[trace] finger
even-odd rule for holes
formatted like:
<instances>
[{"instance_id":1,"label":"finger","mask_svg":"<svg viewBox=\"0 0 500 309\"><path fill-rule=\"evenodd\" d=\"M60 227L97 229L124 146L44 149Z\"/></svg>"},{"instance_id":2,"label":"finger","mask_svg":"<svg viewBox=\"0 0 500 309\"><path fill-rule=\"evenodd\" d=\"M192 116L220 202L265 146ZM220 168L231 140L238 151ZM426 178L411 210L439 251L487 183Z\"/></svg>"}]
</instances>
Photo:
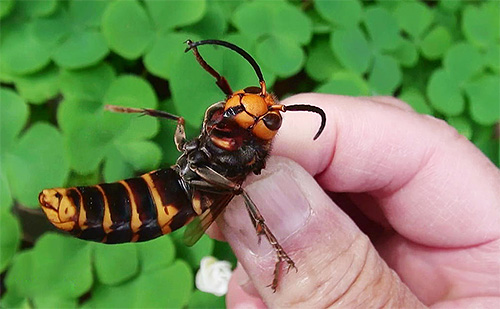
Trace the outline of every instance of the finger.
<instances>
[{"instance_id":1,"label":"finger","mask_svg":"<svg viewBox=\"0 0 500 309\"><path fill-rule=\"evenodd\" d=\"M378 243L376 247L381 256L391 268L395 270L402 279L423 303L428 305L455 301L462 299L469 301L471 305L476 302L475 307L481 307L479 298L486 296L496 296L500 302L500 261L500 240L477 245L451 249L447 248L436 248L418 245L398 235L395 235Z\"/></svg>"},{"instance_id":2,"label":"finger","mask_svg":"<svg viewBox=\"0 0 500 309\"><path fill-rule=\"evenodd\" d=\"M411 112L385 104L379 104L367 99L317 94L304 94L285 99L284 104L305 103L321 107L327 113L327 124L324 132L315 142L312 138L319 125L318 116L310 113L287 112L281 128L273 145L273 154L289 157L307 169L326 190L352 193L367 192L379 206L390 224L396 231L412 241L429 246L460 247L491 241L500 237L500 172L474 145L441 120ZM462 232L467 227L467 234Z\"/></svg>"},{"instance_id":3,"label":"finger","mask_svg":"<svg viewBox=\"0 0 500 309\"><path fill-rule=\"evenodd\" d=\"M258 178L251 178L245 189L260 210L267 224L287 253L293 259L298 270L285 273L286 265L283 265L276 294L268 286L273 279L273 273L276 260L275 252L264 237L259 245L256 233L241 198L237 197L227 208L223 216L218 222L225 236L262 298L269 307L289 307L322 308L341 304L345 307L361 306L368 307L392 306L397 307L414 307L419 305L418 300L380 258L366 236L355 225L331 200L308 173L295 163L287 159L276 157L271 157L266 168Z\"/></svg>"},{"instance_id":4,"label":"finger","mask_svg":"<svg viewBox=\"0 0 500 309\"><path fill-rule=\"evenodd\" d=\"M248 276L239 264L233 273L229 283L228 292L226 296L226 304L227 308L242 308L256 308L254 309L263 308L267 308L263 301L257 293L257 292L250 293L244 288L252 285Z\"/></svg>"},{"instance_id":5,"label":"finger","mask_svg":"<svg viewBox=\"0 0 500 309\"><path fill-rule=\"evenodd\" d=\"M376 103L384 104L398 108L402 110L410 112L414 112L414 109L408 104L407 103L396 98L391 96L372 96L370 97L362 97L362 99L369 100Z\"/></svg>"}]
</instances>

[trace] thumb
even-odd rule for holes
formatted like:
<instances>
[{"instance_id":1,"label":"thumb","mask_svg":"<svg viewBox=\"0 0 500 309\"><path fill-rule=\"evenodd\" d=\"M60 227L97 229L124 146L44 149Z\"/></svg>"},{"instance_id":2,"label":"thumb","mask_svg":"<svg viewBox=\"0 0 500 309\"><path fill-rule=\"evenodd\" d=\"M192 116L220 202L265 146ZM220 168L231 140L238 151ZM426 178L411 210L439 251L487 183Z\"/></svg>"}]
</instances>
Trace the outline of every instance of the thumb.
<instances>
[{"instance_id":1,"label":"thumb","mask_svg":"<svg viewBox=\"0 0 500 309\"><path fill-rule=\"evenodd\" d=\"M255 229L250 220L242 198L238 197L228 206L219 225L222 231L264 302L271 307L302 307L319 308L342 304L342 306L399 307L417 307L420 303L416 298L379 256L367 237L358 228L332 201L310 175L297 164L285 158L271 157L262 175L249 179L249 184L245 189L263 216L267 225L274 234L283 248L294 262L298 271L286 272L286 263L280 267L279 284L275 294L269 286L272 281L276 260L276 254L263 235L259 245Z\"/></svg>"}]
</instances>

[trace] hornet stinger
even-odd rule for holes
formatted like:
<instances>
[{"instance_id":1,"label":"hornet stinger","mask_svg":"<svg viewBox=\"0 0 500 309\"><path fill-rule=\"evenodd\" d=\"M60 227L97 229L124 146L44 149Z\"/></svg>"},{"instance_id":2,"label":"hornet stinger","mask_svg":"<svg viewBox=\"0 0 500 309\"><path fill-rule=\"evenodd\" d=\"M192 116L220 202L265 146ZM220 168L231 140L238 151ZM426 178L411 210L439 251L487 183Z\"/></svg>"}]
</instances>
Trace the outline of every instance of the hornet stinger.
<instances>
[{"instance_id":1,"label":"hornet stinger","mask_svg":"<svg viewBox=\"0 0 500 309\"><path fill-rule=\"evenodd\" d=\"M178 151L182 153L174 166L150 172L139 177L127 179L113 183L105 183L92 186L46 189L39 194L40 205L48 218L56 227L82 239L112 244L127 242L146 241L171 232L189 223L184 235L186 245L193 245L225 208L235 195L242 195L251 220L259 236L264 235L275 250L277 257L271 288L276 291L282 262L288 263L288 270L295 267L294 263L278 242L266 224L257 207L242 187L242 183L250 173L259 174L265 166L273 138L281 126L282 118L281 113L288 111L307 111L321 115L321 124L314 138L318 138L326 125L326 116L323 110L314 106L300 104L287 106L280 104L275 96L268 92L260 67L250 55L239 47L227 42L218 40L205 40L193 42L188 39L186 51L192 50L199 64L216 79L216 84L226 95L226 99L210 106L206 111L200 135L191 141L186 140L183 118L163 111L107 105L109 111L124 113L136 113L177 121L174 139ZM202 45L219 45L235 51L251 64L259 79L260 87L250 87L233 92L226 79L222 76L203 59L197 48Z\"/></svg>"}]
</instances>

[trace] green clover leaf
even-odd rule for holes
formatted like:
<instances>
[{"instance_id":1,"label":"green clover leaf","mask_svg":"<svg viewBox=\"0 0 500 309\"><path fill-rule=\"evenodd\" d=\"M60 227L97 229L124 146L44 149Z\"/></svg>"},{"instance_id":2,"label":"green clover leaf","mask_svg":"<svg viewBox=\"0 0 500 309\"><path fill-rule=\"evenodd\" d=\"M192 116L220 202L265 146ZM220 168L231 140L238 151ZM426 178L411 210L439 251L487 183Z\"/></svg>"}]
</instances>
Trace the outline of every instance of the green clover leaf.
<instances>
[{"instance_id":1,"label":"green clover leaf","mask_svg":"<svg viewBox=\"0 0 500 309\"><path fill-rule=\"evenodd\" d=\"M319 39L312 42L305 65L305 69L308 75L313 79L317 81L324 81L331 77L335 72L339 71L341 67L331 49L329 43L327 39L323 38L324 39Z\"/></svg>"},{"instance_id":2,"label":"green clover leaf","mask_svg":"<svg viewBox=\"0 0 500 309\"><path fill-rule=\"evenodd\" d=\"M312 24L308 17L300 10L296 7L286 2L279 2L254 1L240 5L233 16L232 20L234 24L242 34L254 40L266 35L274 36L283 39L287 39L301 45L309 42L312 36Z\"/></svg>"},{"instance_id":3,"label":"green clover leaf","mask_svg":"<svg viewBox=\"0 0 500 309\"><path fill-rule=\"evenodd\" d=\"M451 35L445 27L441 26L437 26L425 35L420 43L420 46L423 56L430 60L435 60L441 58L443 54L447 51L453 41Z\"/></svg>"},{"instance_id":4,"label":"green clover leaf","mask_svg":"<svg viewBox=\"0 0 500 309\"><path fill-rule=\"evenodd\" d=\"M99 62L108 54L109 50L105 40L98 27L100 24L96 23L95 16L101 16L104 8L101 4L97 4L93 1L88 2L88 6L83 10L79 1L75 1L70 3L69 9L61 8L51 15L44 18L38 18L34 23L33 32L35 37L47 47L51 49L51 57L58 66L70 69L78 69L93 65ZM81 20L85 18L89 18L86 20Z\"/></svg>"},{"instance_id":5,"label":"green clover leaf","mask_svg":"<svg viewBox=\"0 0 500 309\"><path fill-rule=\"evenodd\" d=\"M21 227L19 222L17 218L13 216L9 209L5 207L0 207L0 225L2 236L0 239L0 271L4 272L9 265L11 261L18 249L20 245L21 239Z\"/></svg>"},{"instance_id":6,"label":"green clover leaf","mask_svg":"<svg viewBox=\"0 0 500 309\"><path fill-rule=\"evenodd\" d=\"M194 24L192 24L184 28L185 31L195 33L203 38L221 38L227 30L228 26L227 20L230 15L226 15L223 6L221 2L211 1L206 3L207 5L206 11L202 18Z\"/></svg>"},{"instance_id":7,"label":"green clover leaf","mask_svg":"<svg viewBox=\"0 0 500 309\"><path fill-rule=\"evenodd\" d=\"M378 50L395 50L401 43L402 38L399 33L398 23L391 13L385 9L378 7L366 9L364 16L366 25L374 48Z\"/></svg>"},{"instance_id":8,"label":"green clover leaf","mask_svg":"<svg viewBox=\"0 0 500 309\"><path fill-rule=\"evenodd\" d=\"M94 265L97 278L101 283L108 285L116 285L126 281L128 279L135 275L139 272L138 253L136 244L132 243L113 245L101 244L93 244L94 248ZM120 260L120 264L116 262ZM125 259L122 257L128 257Z\"/></svg>"},{"instance_id":9,"label":"green clover leaf","mask_svg":"<svg viewBox=\"0 0 500 309\"><path fill-rule=\"evenodd\" d=\"M91 252L89 243L79 240L56 234L46 234L39 239L33 250L25 251L17 256L6 278L6 285L9 290L20 296L28 298L41 298L53 297L71 299L77 298L89 290L92 284L91 256Z\"/></svg>"},{"instance_id":10,"label":"green clover leaf","mask_svg":"<svg viewBox=\"0 0 500 309\"><path fill-rule=\"evenodd\" d=\"M382 94L391 95L395 90L401 83L402 79L402 73L397 62L393 57L385 55L375 55L374 60L373 67L370 73L368 81L371 86L378 94Z\"/></svg>"},{"instance_id":11,"label":"green clover leaf","mask_svg":"<svg viewBox=\"0 0 500 309\"><path fill-rule=\"evenodd\" d=\"M272 6L265 2L261 1L256 1L254 2L248 2L239 6L232 17L232 22L239 31L241 33L254 40L269 33L273 29L272 25L274 14Z\"/></svg>"},{"instance_id":12,"label":"green clover leaf","mask_svg":"<svg viewBox=\"0 0 500 309\"><path fill-rule=\"evenodd\" d=\"M284 77L290 76L297 73L303 65L305 57L303 50L294 42L285 38L275 37L269 37L257 44L256 57L262 65L270 69L279 76Z\"/></svg>"},{"instance_id":13,"label":"green clover leaf","mask_svg":"<svg viewBox=\"0 0 500 309\"><path fill-rule=\"evenodd\" d=\"M107 55L109 51L107 47L106 42L102 34L98 31L83 31L74 33L70 37L57 48L52 57L56 64L63 68L74 69L82 68L96 64L102 60Z\"/></svg>"},{"instance_id":14,"label":"green clover leaf","mask_svg":"<svg viewBox=\"0 0 500 309\"><path fill-rule=\"evenodd\" d=\"M56 0L49 0L45 1L36 1L32 3L25 1L21 1L16 4L16 8L20 15L24 15L30 17L38 17L45 16L49 15L56 10L58 3Z\"/></svg>"},{"instance_id":15,"label":"green clover leaf","mask_svg":"<svg viewBox=\"0 0 500 309\"><path fill-rule=\"evenodd\" d=\"M65 99L62 103L58 113L59 122L65 134L65 144L69 152L71 167L81 174L88 174L93 172L101 161L106 157L110 160L114 160L114 155L120 153L116 160L122 159L128 168L128 174L123 168L123 164L108 165L106 170L107 180L118 180L114 177L122 175L131 176L131 169L144 167L153 168L157 166L161 157L158 147L149 143L141 144L143 140L151 138L158 132L158 120L152 117L142 117L138 114L121 114L104 111L104 105L109 104L140 108L157 108L157 98L151 86L142 79L134 76L122 76L113 80L113 73L108 70L106 66L102 66L78 75L69 74L68 80L72 80L71 86L78 90L82 86L89 87L83 81L97 72L108 72L108 76L105 80L108 85L107 89L101 88L98 96L102 96L99 101L89 101L77 97ZM140 157L145 151L139 145L144 145L149 152L144 162L138 162Z\"/></svg>"},{"instance_id":16,"label":"green clover leaf","mask_svg":"<svg viewBox=\"0 0 500 309\"><path fill-rule=\"evenodd\" d=\"M432 75L427 87L427 95L433 107L438 111L449 116L456 116L462 113L465 107L465 104L458 85L455 78L447 71L442 69L437 69Z\"/></svg>"},{"instance_id":17,"label":"green clover leaf","mask_svg":"<svg viewBox=\"0 0 500 309\"><path fill-rule=\"evenodd\" d=\"M74 98L67 98L60 103L57 116L58 121L64 133L64 143L70 163L71 168L78 173L82 175L93 173L104 158L108 146L113 137L114 132L108 132L101 129L103 126L103 106L100 102L90 101Z\"/></svg>"},{"instance_id":18,"label":"green clover leaf","mask_svg":"<svg viewBox=\"0 0 500 309\"><path fill-rule=\"evenodd\" d=\"M42 189L47 188L61 186L65 183L69 173L69 165L63 149L63 138L58 130L54 127L46 123L39 122L30 127L11 149L6 157L6 168L12 194L19 202L27 206L34 207L38 207L38 194Z\"/></svg>"},{"instance_id":19,"label":"green clover leaf","mask_svg":"<svg viewBox=\"0 0 500 309\"><path fill-rule=\"evenodd\" d=\"M446 54L443 61L445 68L456 81L460 85L480 73L483 69L484 65L484 61L483 57L475 47L467 43L458 43L451 47Z\"/></svg>"},{"instance_id":20,"label":"green clover leaf","mask_svg":"<svg viewBox=\"0 0 500 309\"><path fill-rule=\"evenodd\" d=\"M64 155L62 137L59 131L51 125L43 122L38 122L33 125L19 137L19 133L27 121L28 113L27 107L20 97L10 90L0 89L2 128L1 132L2 164L2 190L10 189L9 195L15 198L21 203L27 206L38 206L38 194L41 189L48 187L61 186L67 178L69 171L68 162Z\"/></svg>"},{"instance_id":21,"label":"green clover leaf","mask_svg":"<svg viewBox=\"0 0 500 309\"><path fill-rule=\"evenodd\" d=\"M331 42L333 50L341 64L345 67L352 70L357 73L361 74L367 71L371 63L372 57L372 51L366 38L362 31L359 28L355 27L353 28L345 29L332 32Z\"/></svg>"},{"instance_id":22,"label":"green clover leaf","mask_svg":"<svg viewBox=\"0 0 500 309\"><path fill-rule=\"evenodd\" d=\"M185 56L183 51L186 46L184 42L188 39L195 40L200 39L197 35L181 32L172 32L158 35L151 48L144 57L144 65L152 74L166 79L175 78L172 73L175 65L179 62L180 58Z\"/></svg>"},{"instance_id":23,"label":"green clover leaf","mask_svg":"<svg viewBox=\"0 0 500 309\"><path fill-rule=\"evenodd\" d=\"M193 280L193 275L188 265L184 261L177 260L167 268L157 269L153 271L143 271L135 278L117 286L100 285L96 285L92 292L92 298L82 306L89 308L100 306L111 308L125 308L132 307L155 308L163 307L174 308L181 308L187 305L190 296L192 292ZM146 287L155 287L153 288L145 288Z\"/></svg>"},{"instance_id":24,"label":"green clover leaf","mask_svg":"<svg viewBox=\"0 0 500 309\"><path fill-rule=\"evenodd\" d=\"M126 142L114 144L117 146L118 150L127 160L132 166L134 170L140 171L144 171L151 170L157 167L160 162L161 157L162 153L158 145L152 142L140 140L127 143Z\"/></svg>"},{"instance_id":25,"label":"green clover leaf","mask_svg":"<svg viewBox=\"0 0 500 309\"><path fill-rule=\"evenodd\" d=\"M26 250L16 255L12 262L12 265L5 279L5 285L12 298L11 302L20 302L24 298L36 295L36 287L34 281L32 280L34 271L33 260L34 259L32 250Z\"/></svg>"},{"instance_id":26,"label":"green clover leaf","mask_svg":"<svg viewBox=\"0 0 500 309\"><path fill-rule=\"evenodd\" d=\"M15 81L16 87L20 95L26 100L34 104L44 104L48 100L57 96L59 90L59 68L50 64L48 67L38 72L32 74L15 77Z\"/></svg>"},{"instance_id":27,"label":"green clover leaf","mask_svg":"<svg viewBox=\"0 0 500 309\"><path fill-rule=\"evenodd\" d=\"M105 62L100 64L83 70L77 70L73 71L69 70L62 70L60 77L60 84L62 93L66 99L74 99L92 101L96 102L102 100L105 93L114 79L117 77L114 68Z\"/></svg>"},{"instance_id":28,"label":"green clover leaf","mask_svg":"<svg viewBox=\"0 0 500 309\"><path fill-rule=\"evenodd\" d=\"M414 43L408 39L402 38L399 45L395 50L390 53L398 62L401 66L406 67L413 67L417 64L419 59L419 55L416 47Z\"/></svg>"},{"instance_id":29,"label":"green clover leaf","mask_svg":"<svg viewBox=\"0 0 500 309\"><path fill-rule=\"evenodd\" d=\"M28 74L36 72L46 66L50 61L50 50L35 37L32 32L32 24L28 23L19 23L21 24L1 25L5 27L2 32L2 44L0 44L0 54L3 54L0 58L1 66L9 72L18 75Z\"/></svg>"},{"instance_id":30,"label":"green clover leaf","mask_svg":"<svg viewBox=\"0 0 500 309\"><path fill-rule=\"evenodd\" d=\"M0 120L1 125L0 136L0 152L3 154L12 147L15 142L15 140L25 125L29 115L28 106L20 96L10 89L1 87L0 90Z\"/></svg>"},{"instance_id":31,"label":"green clover leaf","mask_svg":"<svg viewBox=\"0 0 500 309\"><path fill-rule=\"evenodd\" d=\"M476 80L470 82L465 85L465 92L468 98L469 98L471 118L478 123L484 125L491 125L496 123L500 118L500 76L496 75L488 75L490 74L482 76Z\"/></svg>"},{"instance_id":32,"label":"green clover leaf","mask_svg":"<svg viewBox=\"0 0 500 309\"><path fill-rule=\"evenodd\" d=\"M28 118L28 107L21 97L11 90L4 88L0 88L0 102L3 102L0 106L0 122L1 126L0 133L0 153L2 154L1 163L2 169L0 169L0 208L9 208L12 203L12 194L5 166L9 150L15 146L17 137L24 126Z\"/></svg>"},{"instance_id":33,"label":"green clover leaf","mask_svg":"<svg viewBox=\"0 0 500 309\"><path fill-rule=\"evenodd\" d=\"M128 107L144 108L155 109L158 104L157 98L152 86L143 79L133 75L124 75L113 81L109 87L103 99L104 104L118 105ZM158 132L158 120L153 117L141 117L140 114L132 115L105 112L103 116L103 129L110 132L116 132L117 137L128 141L152 138ZM124 125L119 125L121 123Z\"/></svg>"},{"instance_id":34,"label":"green clover leaf","mask_svg":"<svg viewBox=\"0 0 500 309\"><path fill-rule=\"evenodd\" d=\"M108 182L113 182L125 179L134 177L133 169L132 165L122 156L118 149L112 146L110 146L107 152L104 156L104 167L102 172L105 180Z\"/></svg>"},{"instance_id":35,"label":"green clover leaf","mask_svg":"<svg viewBox=\"0 0 500 309\"><path fill-rule=\"evenodd\" d=\"M30 31L31 35L37 40L46 48L52 51L66 38L71 34L72 30L72 22L65 9L60 8L52 14L42 18L38 18L34 19Z\"/></svg>"},{"instance_id":36,"label":"green clover leaf","mask_svg":"<svg viewBox=\"0 0 500 309\"><path fill-rule=\"evenodd\" d=\"M428 28L432 23L434 18L432 12L424 3L415 1L400 1L395 9L394 14L399 23L400 27L414 39L420 37Z\"/></svg>"},{"instance_id":37,"label":"green clover leaf","mask_svg":"<svg viewBox=\"0 0 500 309\"><path fill-rule=\"evenodd\" d=\"M147 242L137 243L137 247L139 256L140 266L143 272L153 272L160 269L164 269L170 266L174 262L175 254L175 248L174 244L170 235L165 235L153 240Z\"/></svg>"},{"instance_id":38,"label":"green clover leaf","mask_svg":"<svg viewBox=\"0 0 500 309\"><path fill-rule=\"evenodd\" d=\"M154 23L157 30L161 33L169 31L171 29L192 24L202 19L206 11L207 4L205 0L187 1L181 1L177 0L171 1L165 1L145 0L146 7Z\"/></svg>"},{"instance_id":39,"label":"green clover leaf","mask_svg":"<svg viewBox=\"0 0 500 309\"><path fill-rule=\"evenodd\" d=\"M463 13L462 26L463 32L468 41L478 46L483 47L489 46L491 44L497 42L500 36L500 29L499 25L500 21L498 12L500 8L497 1L494 2L486 3L480 6L472 5L468 5L465 9Z\"/></svg>"},{"instance_id":40,"label":"green clover leaf","mask_svg":"<svg viewBox=\"0 0 500 309\"><path fill-rule=\"evenodd\" d=\"M119 1L110 3L103 14L102 23L102 32L108 44L109 48L121 56L126 59L136 59L144 53L151 43L153 39L153 31L150 19L142 5L137 0L131 1Z\"/></svg>"},{"instance_id":41,"label":"green clover leaf","mask_svg":"<svg viewBox=\"0 0 500 309\"><path fill-rule=\"evenodd\" d=\"M359 0L349 1L334 1L320 0L315 2L315 8L322 17L336 25L341 26L347 28L351 28L357 26L361 18L362 14L362 5Z\"/></svg>"},{"instance_id":42,"label":"green clover leaf","mask_svg":"<svg viewBox=\"0 0 500 309\"><path fill-rule=\"evenodd\" d=\"M68 7L68 12L71 19L75 24L80 25L81 28L94 27L99 27L101 24L102 17L106 8L109 4L105 1L97 0L79 0L69 2Z\"/></svg>"}]
</instances>

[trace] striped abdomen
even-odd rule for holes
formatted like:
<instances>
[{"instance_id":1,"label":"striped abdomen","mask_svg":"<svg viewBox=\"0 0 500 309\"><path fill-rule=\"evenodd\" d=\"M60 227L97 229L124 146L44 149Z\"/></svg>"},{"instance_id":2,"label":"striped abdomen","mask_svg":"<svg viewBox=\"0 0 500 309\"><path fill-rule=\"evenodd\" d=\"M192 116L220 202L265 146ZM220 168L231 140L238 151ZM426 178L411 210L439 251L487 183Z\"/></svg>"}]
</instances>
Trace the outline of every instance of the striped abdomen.
<instances>
[{"instance_id":1,"label":"striped abdomen","mask_svg":"<svg viewBox=\"0 0 500 309\"><path fill-rule=\"evenodd\" d=\"M39 196L39 202L48 218L57 228L67 231L76 236L83 239L108 243L118 243L134 241L146 241L168 233L185 225L196 215L187 194L181 185L181 180L178 174L172 169L161 169L141 176L116 182L84 187L60 188L43 190Z\"/></svg>"}]
</instances>

